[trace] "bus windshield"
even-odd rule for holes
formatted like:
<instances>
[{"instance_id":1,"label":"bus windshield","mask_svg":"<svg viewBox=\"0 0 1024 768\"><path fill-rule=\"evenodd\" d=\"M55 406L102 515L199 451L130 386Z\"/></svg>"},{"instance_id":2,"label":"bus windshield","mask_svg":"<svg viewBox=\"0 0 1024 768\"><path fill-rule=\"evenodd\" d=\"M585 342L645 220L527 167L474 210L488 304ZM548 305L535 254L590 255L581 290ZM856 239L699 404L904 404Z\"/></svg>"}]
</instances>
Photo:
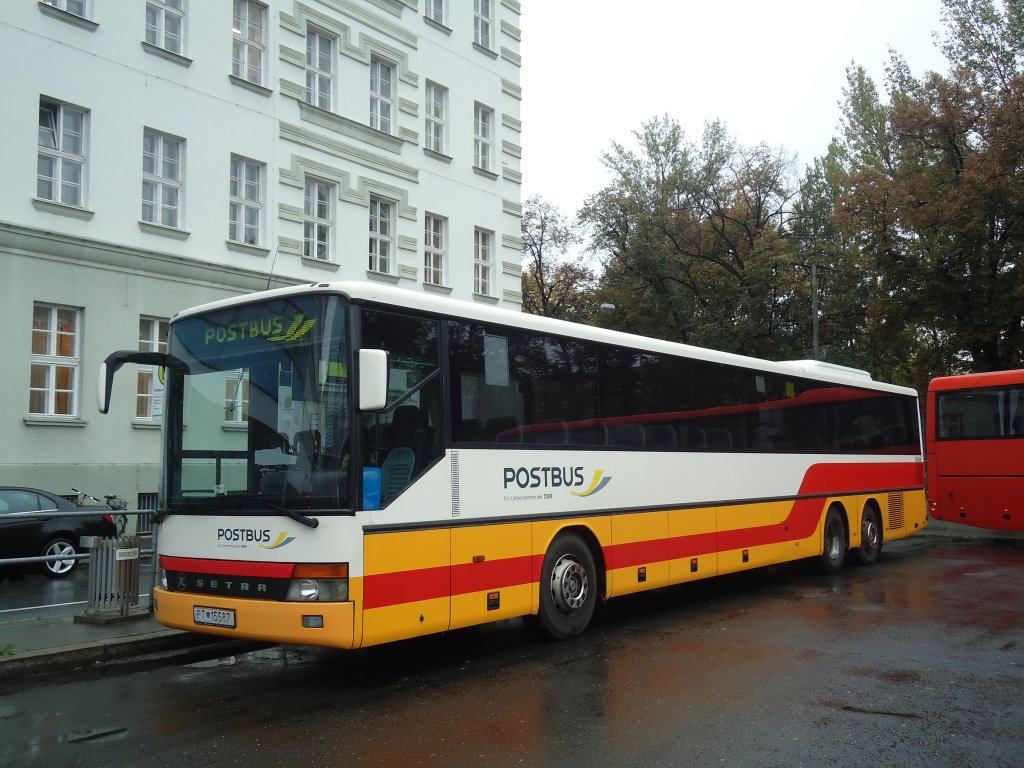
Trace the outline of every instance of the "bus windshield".
<instances>
[{"instance_id":1,"label":"bus windshield","mask_svg":"<svg viewBox=\"0 0 1024 768\"><path fill-rule=\"evenodd\" d=\"M272 515L274 508L318 512L350 509L349 442L351 415L350 363L347 326L347 303L338 297L296 295L188 317L172 324L168 348L170 360L165 398L167 459L165 481L167 507L177 512L266 509Z\"/></svg>"}]
</instances>

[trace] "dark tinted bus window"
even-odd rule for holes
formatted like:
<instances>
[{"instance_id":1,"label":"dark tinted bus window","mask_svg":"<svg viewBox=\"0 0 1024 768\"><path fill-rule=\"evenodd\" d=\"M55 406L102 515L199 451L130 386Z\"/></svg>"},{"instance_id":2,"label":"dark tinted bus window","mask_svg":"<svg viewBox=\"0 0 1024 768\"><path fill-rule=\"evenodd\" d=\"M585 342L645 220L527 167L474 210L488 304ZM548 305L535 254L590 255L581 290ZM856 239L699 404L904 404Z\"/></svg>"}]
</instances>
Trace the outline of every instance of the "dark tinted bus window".
<instances>
[{"instance_id":1,"label":"dark tinted bus window","mask_svg":"<svg viewBox=\"0 0 1024 768\"><path fill-rule=\"evenodd\" d=\"M1021 435L1024 428L1024 404L1021 400L1021 390L1015 388L1008 390L989 388L970 391L939 393L937 399L937 422L939 439L979 439Z\"/></svg>"},{"instance_id":2,"label":"dark tinted bus window","mask_svg":"<svg viewBox=\"0 0 1024 768\"><path fill-rule=\"evenodd\" d=\"M449 325L449 351L451 363L452 419L452 437L455 442L483 442L546 444L569 444L571 427L597 418L597 378L595 345L568 338L542 335L513 329L452 321Z\"/></svg>"},{"instance_id":3,"label":"dark tinted bus window","mask_svg":"<svg viewBox=\"0 0 1024 768\"><path fill-rule=\"evenodd\" d=\"M601 412L605 444L612 446L644 447L659 450L669 450L689 447L690 433L684 427L691 405L689 362L685 359L617 347L602 347L600 352Z\"/></svg>"},{"instance_id":4,"label":"dark tinted bus window","mask_svg":"<svg viewBox=\"0 0 1024 768\"><path fill-rule=\"evenodd\" d=\"M692 360L693 422L694 447L699 450L719 452L752 450L755 442L757 397L754 372L725 365Z\"/></svg>"}]
</instances>

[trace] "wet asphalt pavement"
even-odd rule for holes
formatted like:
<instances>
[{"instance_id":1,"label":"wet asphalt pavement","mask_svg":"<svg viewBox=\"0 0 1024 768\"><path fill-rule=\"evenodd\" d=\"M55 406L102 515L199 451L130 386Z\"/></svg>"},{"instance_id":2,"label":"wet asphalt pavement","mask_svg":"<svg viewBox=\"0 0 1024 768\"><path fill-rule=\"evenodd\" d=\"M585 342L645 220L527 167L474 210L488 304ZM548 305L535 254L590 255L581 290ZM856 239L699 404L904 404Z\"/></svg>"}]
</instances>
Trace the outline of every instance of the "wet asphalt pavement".
<instances>
[{"instance_id":1,"label":"wet asphalt pavement","mask_svg":"<svg viewBox=\"0 0 1024 768\"><path fill-rule=\"evenodd\" d=\"M1021 766L1024 753L1024 539L984 535L955 539L929 534L886 546L879 564L824 577L808 563L772 568L611 602L608 612L583 638L563 643L542 642L514 621L356 652L284 647L206 661L119 672L98 669L15 687L0 681L0 765L24 766L340 765L731 766Z\"/></svg>"}]
</instances>

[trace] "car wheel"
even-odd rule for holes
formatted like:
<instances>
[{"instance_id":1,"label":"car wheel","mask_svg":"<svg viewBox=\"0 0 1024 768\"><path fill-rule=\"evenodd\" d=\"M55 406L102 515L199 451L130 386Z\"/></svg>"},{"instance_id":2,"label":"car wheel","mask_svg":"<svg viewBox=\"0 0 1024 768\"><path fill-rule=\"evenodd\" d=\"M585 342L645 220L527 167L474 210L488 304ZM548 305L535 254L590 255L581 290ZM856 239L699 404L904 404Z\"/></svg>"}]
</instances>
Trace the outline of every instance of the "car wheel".
<instances>
[{"instance_id":1,"label":"car wheel","mask_svg":"<svg viewBox=\"0 0 1024 768\"><path fill-rule=\"evenodd\" d=\"M68 538L56 538L47 543L41 554L45 556L65 556L69 559L54 560L41 563L42 573L51 578L59 578L64 577L71 573L78 564L78 560L73 557L78 553L75 546Z\"/></svg>"}]
</instances>

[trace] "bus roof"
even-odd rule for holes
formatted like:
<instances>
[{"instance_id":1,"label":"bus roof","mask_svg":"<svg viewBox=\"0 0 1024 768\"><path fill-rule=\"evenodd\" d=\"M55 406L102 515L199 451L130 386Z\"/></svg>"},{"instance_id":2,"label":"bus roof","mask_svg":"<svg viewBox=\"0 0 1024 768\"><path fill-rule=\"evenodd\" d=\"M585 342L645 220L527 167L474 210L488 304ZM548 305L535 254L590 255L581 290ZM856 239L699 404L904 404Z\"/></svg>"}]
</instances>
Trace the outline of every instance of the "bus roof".
<instances>
[{"instance_id":1,"label":"bus roof","mask_svg":"<svg viewBox=\"0 0 1024 768\"><path fill-rule=\"evenodd\" d=\"M929 385L929 391L944 391L969 389L1018 384L1024 385L1024 369L1009 370L969 374L934 378Z\"/></svg>"},{"instance_id":2,"label":"bus roof","mask_svg":"<svg viewBox=\"0 0 1024 768\"><path fill-rule=\"evenodd\" d=\"M812 360L776 362L549 318L468 301L390 286L358 281L338 281L304 284L238 296L185 309L175 315L174 321L198 314L270 299L312 294L335 294L344 296L355 302L382 304L398 309L411 309L442 316L449 316L509 326L600 343L617 344L649 351L682 356L713 362L865 388L916 396L917 392L911 388L873 381L866 371Z\"/></svg>"}]
</instances>

